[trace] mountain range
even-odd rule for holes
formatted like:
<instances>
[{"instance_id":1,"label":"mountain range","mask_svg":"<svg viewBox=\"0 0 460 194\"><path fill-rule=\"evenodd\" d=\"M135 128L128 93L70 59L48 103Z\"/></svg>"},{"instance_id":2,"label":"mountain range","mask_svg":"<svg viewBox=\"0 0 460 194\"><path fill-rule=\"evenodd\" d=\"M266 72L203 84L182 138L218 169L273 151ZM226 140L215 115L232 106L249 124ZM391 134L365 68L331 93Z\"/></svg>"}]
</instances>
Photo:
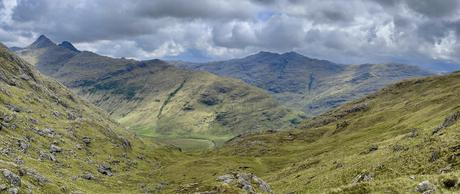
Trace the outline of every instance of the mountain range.
<instances>
[{"instance_id":1,"label":"mountain range","mask_svg":"<svg viewBox=\"0 0 460 194\"><path fill-rule=\"evenodd\" d=\"M376 91L388 84L408 78L431 75L431 73L414 66L395 64L378 64L346 65L338 64L328 61L309 58L294 52L280 54L268 52L261 52L244 58L218 62L203 63L169 62L156 59L144 61L103 56L87 51L80 51L68 41L57 44L42 35L28 47L12 49L21 57L36 67L42 73L58 80L82 97L106 111L116 120L126 127L136 131L143 136L158 137L180 138L186 141L200 141L203 146L213 146L242 133L265 130L278 130L296 126L303 118L315 116L340 105Z\"/></svg>"},{"instance_id":2,"label":"mountain range","mask_svg":"<svg viewBox=\"0 0 460 194\"><path fill-rule=\"evenodd\" d=\"M103 56L90 52L77 50L71 43L67 42L57 45L45 36L40 36L35 42L23 49L15 50L21 57L35 66L41 72L58 80L78 94L109 113L113 119L144 136L165 137L200 138L222 141L245 132L265 130L277 130L292 126L300 121L302 114L285 108L269 95L262 90L235 79L219 77L213 74L180 69L160 60L139 61L130 59L120 59Z\"/></svg>"},{"instance_id":3,"label":"mountain range","mask_svg":"<svg viewBox=\"0 0 460 194\"><path fill-rule=\"evenodd\" d=\"M295 110L302 111L308 116L315 116L340 105L376 91L387 85L404 79L431 75L432 73L415 66L399 64L376 64L346 65L338 64L325 60L320 60L306 57L295 52L289 52L281 54L268 52L259 52L259 53L239 59L206 63L173 62L176 66L187 69L211 72L217 75L239 79L249 84L256 86L265 90L275 97L279 102L288 107Z\"/></svg>"},{"instance_id":4,"label":"mountain range","mask_svg":"<svg viewBox=\"0 0 460 194\"><path fill-rule=\"evenodd\" d=\"M221 146L210 151L186 154L174 147L164 145L148 138L140 138L119 126L105 113L74 94L62 84L41 74L32 66L0 44L0 139L2 143L0 159L0 190L12 193L24 192L43 193L252 193L451 193L457 193L459 189L459 159L460 147L458 125L460 117L460 73L405 80L385 87L381 90L300 122L298 127L281 131L271 130L240 134L227 141ZM94 83L74 82L70 80L67 84L75 84L74 92L79 84L89 85ZM149 61L156 64L160 61Z\"/></svg>"}]
</instances>

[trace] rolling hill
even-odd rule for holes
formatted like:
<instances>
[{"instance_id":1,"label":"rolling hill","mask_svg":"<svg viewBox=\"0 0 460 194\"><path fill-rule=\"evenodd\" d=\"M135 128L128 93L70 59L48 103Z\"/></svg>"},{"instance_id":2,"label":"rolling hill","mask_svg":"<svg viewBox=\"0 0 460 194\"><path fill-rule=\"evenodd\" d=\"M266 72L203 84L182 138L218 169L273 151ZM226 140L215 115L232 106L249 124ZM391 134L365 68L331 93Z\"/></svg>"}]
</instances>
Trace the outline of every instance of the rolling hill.
<instances>
[{"instance_id":1,"label":"rolling hill","mask_svg":"<svg viewBox=\"0 0 460 194\"><path fill-rule=\"evenodd\" d=\"M238 134L252 131L267 130L277 130L297 124L300 120L299 114L280 105L269 95L262 90L238 80L227 78L222 78L209 73L185 70L172 66L161 60L139 61L127 59L118 59L102 56L86 51L79 51L69 43L57 45L43 35L29 46L21 50L16 51L21 57L35 65L44 74L57 79L77 93L108 112L112 117L123 125L137 131L140 135L155 137L172 137L206 139L216 140L221 142Z\"/></svg>"},{"instance_id":2,"label":"rolling hill","mask_svg":"<svg viewBox=\"0 0 460 194\"><path fill-rule=\"evenodd\" d=\"M389 84L405 79L414 77L427 76L432 74L415 66L397 64L374 64L352 65L341 65L328 61L309 58L295 52L291 52L280 54L268 52L261 52L244 58L217 62L203 63L173 62L176 66L187 69L194 70L207 71L221 76L239 79L250 84L266 90L280 102L290 108L304 112L309 116L317 115L345 103L376 91L381 88Z\"/></svg>"}]
</instances>

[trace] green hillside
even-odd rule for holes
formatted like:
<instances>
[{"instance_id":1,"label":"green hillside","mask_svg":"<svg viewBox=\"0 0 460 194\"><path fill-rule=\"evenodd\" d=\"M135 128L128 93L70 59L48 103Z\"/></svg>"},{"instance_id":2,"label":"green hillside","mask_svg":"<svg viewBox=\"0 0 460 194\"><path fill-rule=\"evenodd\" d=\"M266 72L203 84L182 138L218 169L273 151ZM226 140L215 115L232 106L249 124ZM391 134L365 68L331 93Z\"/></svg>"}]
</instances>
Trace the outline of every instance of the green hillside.
<instances>
[{"instance_id":1,"label":"green hillside","mask_svg":"<svg viewBox=\"0 0 460 194\"><path fill-rule=\"evenodd\" d=\"M141 140L131 133L121 128L102 111L80 99L59 83L55 81L44 77L21 59L9 53L4 46L0 45L0 140L1 146L0 153L0 192L15 193L78 193L139 193L150 190L152 193L162 180L155 173L166 165L177 160L179 153L174 149L150 142Z\"/></svg>"},{"instance_id":2,"label":"green hillside","mask_svg":"<svg viewBox=\"0 0 460 194\"><path fill-rule=\"evenodd\" d=\"M206 189L213 185L220 189L226 188L220 181L213 180L208 174L227 174L233 172L253 172L268 182L275 193L420 193L416 191L418 184L427 180L437 193L458 193L459 135L458 124L460 103L458 101L460 94L460 72L448 76L432 77L401 82L385 88L376 93L316 117L303 123L301 128L292 131L278 132L273 131L240 136L226 143L222 148L208 153L192 162L189 161L167 167L170 171L187 170L190 181L201 183L195 187ZM204 165L194 166L199 163Z\"/></svg>"},{"instance_id":3,"label":"green hillside","mask_svg":"<svg viewBox=\"0 0 460 194\"><path fill-rule=\"evenodd\" d=\"M276 130L284 128L289 125L291 119L297 118L294 113L282 107L261 90L236 80L221 78L208 73L194 73L177 69L157 60L138 63L131 68L128 72L120 73L95 82L87 81L76 87L77 93L109 112L111 116L124 125L139 132L146 136L160 136L194 138L206 138L215 140L228 139L235 135L247 132L271 129Z\"/></svg>"}]
</instances>

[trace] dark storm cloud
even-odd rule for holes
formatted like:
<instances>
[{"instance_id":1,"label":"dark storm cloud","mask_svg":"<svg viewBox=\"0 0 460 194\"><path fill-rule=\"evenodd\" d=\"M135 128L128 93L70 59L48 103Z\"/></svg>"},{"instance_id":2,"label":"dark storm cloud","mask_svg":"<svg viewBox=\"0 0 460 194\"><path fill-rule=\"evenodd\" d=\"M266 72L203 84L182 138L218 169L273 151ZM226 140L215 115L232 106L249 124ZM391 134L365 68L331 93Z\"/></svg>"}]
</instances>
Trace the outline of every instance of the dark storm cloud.
<instances>
[{"instance_id":1,"label":"dark storm cloud","mask_svg":"<svg viewBox=\"0 0 460 194\"><path fill-rule=\"evenodd\" d=\"M136 1L134 11L142 15L150 17L171 17L195 19L195 18L216 19L235 19L248 18L255 14L253 11L254 6L248 2L242 1L230 1L208 0L196 0L192 1L174 0L169 0L167 1Z\"/></svg>"},{"instance_id":2,"label":"dark storm cloud","mask_svg":"<svg viewBox=\"0 0 460 194\"><path fill-rule=\"evenodd\" d=\"M42 18L46 16L45 14L49 12L50 12L50 8L49 4L44 3L40 1L28 0L21 0L16 7L12 16L13 20L15 20L20 22L24 22L33 21L37 19Z\"/></svg>"},{"instance_id":3,"label":"dark storm cloud","mask_svg":"<svg viewBox=\"0 0 460 194\"><path fill-rule=\"evenodd\" d=\"M447 23L443 22L435 21L428 21L423 23L418 26L417 32L419 36L420 37L429 42L434 43L440 38L445 37L449 32L450 31L446 30L450 28Z\"/></svg>"},{"instance_id":4,"label":"dark storm cloud","mask_svg":"<svg viewBox=\"0 0 460 194\"><path fill-rule=\"evenodd\" d=\"M424 1L416 0L407 0L407 3L410 8L419 13L429 17L438 17L451 16L454 14L459 12L459 1L457 0L422 0Z\"/></svg>"},{"instance_id":5,"label":"dark storm cloud","mask_svg":"<svg viewBox=\"0 0 460 194\"><path fill-rule=\"evenodd\" d=\"M460 4L458 0L373 0L373 1L382 5L386 7L392 7L405 6L411 10L424 16L429 17L438 17L451 16L459 13L459 8Z\"/></svg>"},{"instance_id":6,"label":"dark storm cloud","mask_svg":"<svg viewBox=\"0 0 460 194\"><path fill-rule=\"evenodd\" d=\"M84 41L107 40L125 38L138 35L153 33L160 27L164 25L163 20L147 21L141 18L136 18L132 12L124 9L125 4L109 3L112 1L96 1L90 4L84 3L80 5L70 3L65 1L21 0L13 11L12 19L19 24L18 28L28 30L39 32L61 40Z\"/></svg>"},{"instance_id":7,"label":"dark storm cloud","mask_svg":"<svg viewBox=\"0 0 460 194\"><path fill-rule=\"evenodd\" d=\"M236 18L248 18L255 11L252 5L245 1L236 1L232 5L229 1L213 0L198 0L193 2L180 0L144 1L139 0L131 1L113 1L109 0L91 1L82 1L80 4L53 0L20 0L14 10L12 19L20 23L33 23L33 24L21 26L21 28L27 28L33 31L37 31L59 39L67 39L73 41L87 41L121 39L136 36L156 33L161 27L172 25L179 23L178 19L225 19L232 20Z\"/></svg>"},{"instance_id":8,"label":"dark storm cloud","mask_svg":"<svg viewBox=\"0 0 460 194\"><path fill-rule=\"evenodd\" d=\"M381 5L388 6L396 6L399 2L400 4L401 0L371 0L374 1L381 4Z\"/></svg>"},{"instance_id":9,"label":"dark storm cloud","mask_svg":"<svg viewBox=\"0 0 460 194\"><path fill-rule=\"evenodd\" d=\"M252 2L260 4L269 5L276 3L276 0L251 0Z\"/></svg>"},{"instance_id":10,"label":"dark storm cloud","mask_svg":"<svg viewBox=\"0 0 460 194\"><path fill-rule=\"evenodd\" d=\"M278 50L289 50L303 44L304 36L303 25L302 27L301 19L297 19L291 18L284 16L278 16L280 17L275 17L268 21L268 22L258 33L258 37L260 37L260 42L263 47L271 47Z\"/></svg>"},{"instance_id":11,"label":"dark storm cloud","mask_svg":"<svg viewBox=\"0 0 460 194\"><path fill-rule=\"evenodd\" d=\"M343 22L345 23L350 22L354 19L354 15L350 14L351 13L346 13L346 10L341 9L338 7L327 7L329 8L324 8L319 11L313 11L309 12L306 16L315 23L320 24L326 24L330 23Z\"/></svg>"},{"instance_id":12,"label":"dark storm cloud","mask_svg":"<svg viewBox=\"0 0 460 194\"><path fill-rule=\"evenodd\" d=\"M70 40L82 49L87 49L104 54L121 57L152 58L159 57L170 58L185 56L189 59L196 54L197 61L203 57L217 59L239 57L262 50L277 51L281 52L294 50L310 56L332 60L343 63L389 62L429 63L439 61L460 63L460 15L459 0L374 0L370 1L356 0L343 1L339 0L199 0L135 0L131 1L89 0L62 1L57 0L1 0L0 5L0 40L10 45L24 46L42 33L57 41Z\"/></svg>"}]
</instances>

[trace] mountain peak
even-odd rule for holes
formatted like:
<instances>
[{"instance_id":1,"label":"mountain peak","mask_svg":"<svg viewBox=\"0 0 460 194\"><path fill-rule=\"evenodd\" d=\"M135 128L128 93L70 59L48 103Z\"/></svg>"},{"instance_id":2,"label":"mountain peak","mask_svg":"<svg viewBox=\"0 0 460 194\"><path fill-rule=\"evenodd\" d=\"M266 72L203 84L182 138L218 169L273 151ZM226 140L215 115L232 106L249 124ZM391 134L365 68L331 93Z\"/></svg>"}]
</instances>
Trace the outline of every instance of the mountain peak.
<instances>
[{"instance_id":1,"label":"mountain peak","mask_svg":"<svg viewBox=\"0 0 460 194\"><path fill-rule=\"evenodd\" d=\"M44 48L49 47L57 45L49 39L49 38L44 35L40 35L37 39L37 40L32 43L32 44L27 47L30 48L36 48L34 49L40 48Z\"/></svg>"},{"instance_id":2,"label":"mountain peak","mask_svg":"<svg viewBox=\"0 0 460 194\"><path fill-rule=\"evenodd\" d=\"M261 51L256 54L254 55L261 56L279 56L279 54L277 53L265 51Z\"/></svg>"},{"instance_id":3,"label":"mountain peak","mask_svg":"<svg viewBox=\"0 0 460 194\"><path fill-rule=\"evenodd\" d=\"M263 51L261 51L256 54L252 55L254 56L263 57L280 57L287 58L285 57L291 58L296 57L309 58L305 56L294 51L287 52L280 54L273 52Z\"/></svg>"},{"instance_id":4,"label":"mountain peak","mask_svg":"<svg viewBox=\"0 0 460 194\"><path fill-rule=\"evenodd\" d=\"M70 50L77 52L80 52L77 48L73 46L73 44L67 41L63 41L63 42L58 45L58 46L69 49Z\"/></svg>"},{"instance_id":5,"label":"mountain peak","mask_svg":"<svg viewBox=\"0 0 460 194\"><path fill-rule=\"evenodd\" d=\"M308 59L312 59L301 54L294 51L289 51L291 52L286 52L280 55L286 58L299 58Z\"/></svg>"},{"instance_id":6,"label":"mountain peak","mask_svg":"<svg viewBox=\"0 0 460 194\"><path fill-rule=\"evenodd\" d=\"M261 51L253 55L251 55L245 58L254 59L268 59L273 60L271 59L293 60L297 59L302 60L310 60L312 59L294 51L286 52L281 54L273 52Z\"/></svg>"},{"instance_id":7,"label":"mountain peak","mask_svg":"<svg viewBox=\"0 0 460 194\"><path fill-rule=\"evenodd\" d=\"M244 58L249 60L264 59L269 59L274 58L280 56L278 53L269 52L265 51L261 51L252 55L250 55Z\"/></svg>"},{"instance_id":8,"label":"mountain peak","mask_svg":"<svg viewBox=\"0 0 460 194\"><path fill-rule=\"evenodd\" d=\"M281 55L288 56L304 56L294 51L289 51L291 52L286 52Z\"/></svg>"}]
</instances>

